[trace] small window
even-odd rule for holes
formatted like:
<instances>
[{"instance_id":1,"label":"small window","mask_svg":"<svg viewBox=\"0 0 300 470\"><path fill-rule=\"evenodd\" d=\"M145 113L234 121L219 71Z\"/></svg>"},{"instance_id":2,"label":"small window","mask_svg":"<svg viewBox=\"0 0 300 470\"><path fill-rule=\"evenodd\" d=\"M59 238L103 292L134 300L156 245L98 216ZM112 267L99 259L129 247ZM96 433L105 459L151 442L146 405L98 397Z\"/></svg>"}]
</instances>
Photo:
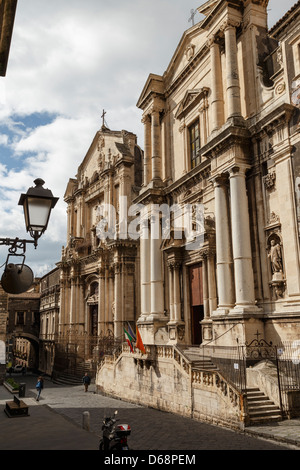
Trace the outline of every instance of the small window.
<instances>
[{"instance_id":1,"label":"small window","mask_svg":"<svg viewBox=\"0 0 300 470\"><path fill-rule=\"evenodd\" d=\"M191 163L191 168L193 168L199 164L201 160L200 149L200 130L199 121L194 122L189 128L190 153Z\"/></svg>"},{"instance_id":2,"label":"small window","mask_svg":"<svg viewBox=\"0 0 300 470\"><path fill-rule=\"evenodd\" d=\"M24 323L25 318L24 316L24 312L17 312L16 325L25 325L25 321Z\"/></svg>"}]
</instances>

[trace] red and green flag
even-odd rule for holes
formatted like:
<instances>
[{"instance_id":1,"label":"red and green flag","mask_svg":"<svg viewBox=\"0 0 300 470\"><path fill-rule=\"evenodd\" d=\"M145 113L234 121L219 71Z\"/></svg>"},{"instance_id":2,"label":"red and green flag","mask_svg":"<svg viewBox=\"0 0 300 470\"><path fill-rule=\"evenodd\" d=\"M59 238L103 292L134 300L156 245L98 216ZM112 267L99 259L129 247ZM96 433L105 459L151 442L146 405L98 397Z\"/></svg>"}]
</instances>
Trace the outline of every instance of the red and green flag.
<instances>
[{"instance_id":1,"label":"red and green flag","mask_svg":"<svg viewBox=\"0 0 300 470\"><path fill-rule=\"evenodd\" d=\"M125 329L124 327L125 337L127 342L129 346L132 353L134 352L133 346L134 338L128 333L129 332L125 330Z\"/></svg>"}]
</instances>

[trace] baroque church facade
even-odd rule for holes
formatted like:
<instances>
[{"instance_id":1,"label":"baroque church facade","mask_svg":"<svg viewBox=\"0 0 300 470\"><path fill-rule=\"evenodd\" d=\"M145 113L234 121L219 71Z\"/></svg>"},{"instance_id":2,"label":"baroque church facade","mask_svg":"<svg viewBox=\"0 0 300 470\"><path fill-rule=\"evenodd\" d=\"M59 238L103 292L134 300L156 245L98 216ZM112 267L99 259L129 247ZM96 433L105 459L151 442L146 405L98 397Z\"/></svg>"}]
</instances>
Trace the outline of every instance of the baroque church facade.
<instances>
[{"instance_id":1,"label":"baroque church facade","mask_svg":"<svg viewBox=\"0 0 300 470\"><path fill-rule=\"evenodd\" d=\"M140 255L140 313L137 322L147 353L133 352L125 345L117 358L102 361L96 379L99 390L121 397L190 416L239 424L248 420L249 414L242 398L245 389L241 385L231 388L233 370L253 381L251 370L241 372L242 365L238 357L230 363L230 354L243 345L277 347L274 354L281 354L281 360L291 344L298 352L300 333L299 207L299 160L300 156L299 117L300 67L299 0L270 31L267 25L267 9L269 2L265 0L210 0L197 9L205 18L185 32L164 74L150 74L137 102L144 125L143 185L134 202L142 206L146 216L141 218ZM227 381L226 372L206 371L201 356L216 359L216 350L231 375ZM169 229L165 235L164 219L158 209L165 205L178 208L169 217ZM192 207L191 231L187 231L181 217L187 207ZM196 211L201 212L199 231ZM271 379L266 372L265 383Z\"/></svg>"},{"instance_id":2,"label":"baroque church facade","mask_svg":"<svg viewBox=\"0 0 300 470\"><path fill-rule=\"evenodd\" d=\"M97 133L75 177L69 180L65 195L68 218L67 242L58 265L60 272L60 303L57 343L64 357L75 364L79 356L96 364L95 375L97 389L107 394L189 416L238 426L250 420L244 386L235 379L246 374L248 382L257 386L257 376L249 370L242 372L241 347L255 343L284 352L292 345L298 352L300 333L300 265L299 260L300 188L300 67L299 0L270 31L267 25L268 0L209 0L197 9L205 18L184 33L163 76L150 73L137 102L144 126L144 152L139 148L135 134L125 131L112 131L104 125ZM146 352L131 348L125 341L124 329L128 329L138 327ZM276 403L282 401L277 392L272 392L267 372L260 384ZM291 403L300 411L299 400L287 391L285 398ZM129 236L127 224L134 220L136 231ZM104 350L106 343L115 346L119 340L122 347ZM209 360L218 361L218 369Z\"/></svg>"},{"instance_id":3,"label":"baroque church facade","mask_svg":"<svg viewBox=\"0 0 300 470\"><path fill-rule=\"evenodd\" d=\"M163 253L166 267L164 282L168 279L169 289L165 289L165 305L158 311L147 303L141 313L140 324L148 331L147 320L152 314L154 322L165 322L168 327L168 340L180 341L180 337L189 345L213 340L215 344L235 344L237 337L242 344L251 340L256 332L268 341L290 340L299 338L299 311L298 303L300 292L299 262L299 234L296 208L299 189L296 185L299 136L299 112L293 101L292 87L298 85L299 38L295 30L290 31L291 19L267 33L267 1L209 1L198 9L206 18L185 33L164 75L150 75L137 104L142 111L145 130L144 186L137 200L149 204L157 198L180 205L201 203L203 210L203 241L194 249L190 249L188 240L169 240L164 243ZM140 258L150 267L152 253L141 243ZM142 307L147 283L141 272ZM163 317L164 307L169 313L167 322ZM290 15L297 17L297 7ZM202 332L199 338L199 325L200 321ZM232 331L224 337L224 330Z\"/></svg>"},{"instance_id":4,"label":"baroque church facade","mask_svg":"<svg viewBox=\"0 0 300 470\"><path fill-rule=\"evenodd\" d=\"M70 179L65 194L65 200L67 204L67 245L63 247L61 261L57 264L60 271L60 300L57 342L54 367L58 370L71 367L72 363L90 361L90 367L94 369L100 353L113 342L122 340L124 336L123 327L126 321L135 324L139 293L138 286L139 260L137 241L125 239L121 234L123 217L134 198L139 192L141 186L142 150L138 147L136 135L126 131L111 131L104 124L103 118L103 126L96 134L75 178ZM110 232L103 231L103 237L98 232L100 220L106 220L108 229L116 229L116 235L111 236ZM104 208L103 215L100 208Z\"/></svg>"}]
</instances>

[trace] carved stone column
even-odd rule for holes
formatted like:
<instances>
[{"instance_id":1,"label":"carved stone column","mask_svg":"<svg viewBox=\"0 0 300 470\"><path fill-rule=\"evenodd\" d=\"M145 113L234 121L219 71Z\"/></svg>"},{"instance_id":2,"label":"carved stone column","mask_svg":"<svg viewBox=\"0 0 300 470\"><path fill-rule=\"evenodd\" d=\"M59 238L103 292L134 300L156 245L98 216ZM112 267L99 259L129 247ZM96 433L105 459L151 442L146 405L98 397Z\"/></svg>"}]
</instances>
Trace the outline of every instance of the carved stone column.
<instances>
[{"instance_id":1,"label":"carved stone column","mask_svg":"<svg viewBox=\"0 0 300 470\"><path fill-rule=\"evenodd\" d=\"M150 250L150 243L149 224L148 219L141 220L140 252L140 262L141 284L141 313L142 319L150 313Z\"/></svg>"},{"instance_id":2,"label":"carved stone column","mask_svg":"<svg viewBox=\"0 0 300 470\"><path fill-rule=\"evenodd\" d=\"M161 137L160 120L160 116L159 109L153 106L151 114L151 137L152 159L152 180L161 181L161 167L162 163L161 154Z\"/></svg>"},{"instance_id":3,"label":"carved stone column","mask_svg":"<svg viewBox=\"0 0 300 470\"><path fill-rule=\"evenodd\" d=\"M227 96L228 118L236 116L241 116L241 107L240 90L238 68L237 50L236 33L236 28L238 25L238 23L229 20L224 26L225 42L226 64L226 88Z\"/></svg>"},{"instance_id":4,"label":"carved stone column","mask_svg":"<svg viewBox=\"0 0 300 470\"><path fill-rule=\"evenodd\" d=\"M153 318L157 316L163 316L164 308L164 300L163 277L162 262L161 241L161 229L160 216L159 212L154 212L151 216L150 222L151 226L150 251L151 252L150 259L150 269L151 291L151 315Z\"/></svg>"},{"instance_id":5,"label":"carved stone column","mask_svg":"<svg viewBox=\"0 0 300 470\"><path fill-rule=\"evenodd\" d=\"M235 277L235 287L236 305L235 309L253 308L255 305L254 282L252 263L251 243L250 238L250 228L248 202L246 188L245 173L248 167L233 167L230 171L231 214L232 232L232 239Z\"/></svg>"},{"instance_id":6,"label":"carved stone column","mask_svg":"<svg viewBox=\"0 0 300 470\"><path fill-rule=\"evenodd\" d=\"M227 180L222 177L218 177L214 180L215 198L215 212L216 234L216 254L217 274L218 292L219 300L217 313L227 313L234 305L235 300L234 295L233 270L233 264L231 240L229 206Z\"/></svg>"},{"instance_id":7,"label":"carved stone column","mask_svg":"<svg viewBox=\"0 0 300 470\"><path fill-rule=\"evenodd\" d=\"M143 169L144 173L143 184L145 188L148 184L151 178L151 120L149 115L145 115L142 120L142 121L144 125L144 162Z\"/></svg>"},{"instance_id":8,"label":"carved stone column","mask_svg":"<svg viewBox=\"0 0 300 470\"><path fill-rule=\"evenodd\" d=\"M222 72L221 61L220 48L219 44L216 42L214 37L211 37L209 42L211 58L211 68L212 90L211 101L212 123L212 131L219 129L223 125L224 121L224 100L223 95Z\"/></svg>"}]
</instances>

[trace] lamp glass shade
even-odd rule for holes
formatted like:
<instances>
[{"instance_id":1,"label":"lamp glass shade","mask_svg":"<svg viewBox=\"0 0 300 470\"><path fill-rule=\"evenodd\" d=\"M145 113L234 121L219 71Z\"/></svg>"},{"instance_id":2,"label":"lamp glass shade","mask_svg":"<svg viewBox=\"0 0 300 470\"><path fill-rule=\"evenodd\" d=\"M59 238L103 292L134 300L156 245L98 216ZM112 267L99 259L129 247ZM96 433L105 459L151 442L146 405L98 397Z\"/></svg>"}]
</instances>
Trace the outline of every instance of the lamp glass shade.
<instances>
[{"instance_id":1,"label":"lamp glass shade","mask_svg":"<svg viewBox=\"0 0 300 470\"><path fill-rule=\"evenodd\" d=\"M28 197L25 206L24 204L25 218L26 226L28 231L42 231L46 230L51 210L52 206L52 201L44 198Z\"/></svg>"},{"instance_id":2,"label":"lamp glass shade","mask_svg":"<svg viewBox=\"0 0 300 470\"><path fill-rule=\"evenodd\" d=\"M47 227L51 211L59 199L54 197L51 191L43 188L44 181L38 177L34 182L37 186L29 188L26 194L21 194L19 205L23 205L26 228L27 230L35 240L43 234Z\"/></svg>"}]
</instances>

